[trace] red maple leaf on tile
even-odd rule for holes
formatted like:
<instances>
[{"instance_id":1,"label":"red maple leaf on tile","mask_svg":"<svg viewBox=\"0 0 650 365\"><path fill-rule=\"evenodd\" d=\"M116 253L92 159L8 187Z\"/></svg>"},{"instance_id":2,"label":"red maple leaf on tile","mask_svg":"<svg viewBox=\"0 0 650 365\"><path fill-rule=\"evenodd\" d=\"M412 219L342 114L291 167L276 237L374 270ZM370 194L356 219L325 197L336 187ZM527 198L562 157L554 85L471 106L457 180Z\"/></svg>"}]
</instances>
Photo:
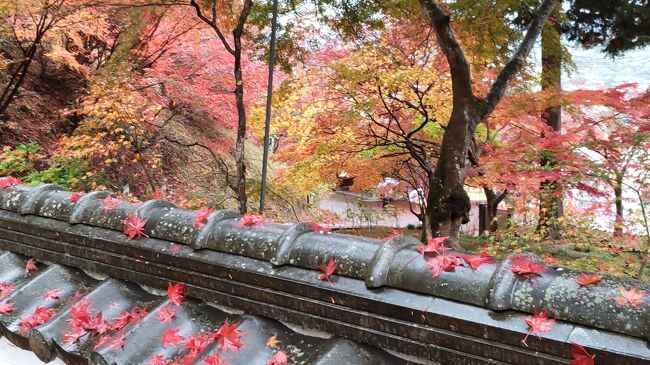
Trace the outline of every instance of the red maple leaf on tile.
<instances>
[{"instance_id":1,"label":"red maple leaf on tile","mask_svg":"<svg viewBox=\"0 0 650 365\"><path fill-rule=\"evenodd\" d=\"M402 235L402 232L396 229L392 228L391 230L391 234L390 234L382 239L382 241L388 241L394 238Z\"/></svg>"},{"instance_id":2,"label":"red maple leaf on tile","mask_svg":"<svg viewBox=\"0 0 650 365\"><path fill-rule=\"evenodd\" d=\"M158 315L158 319L163 323L168 323L172 320L176 313L176 311L167 306L166 306L162 308L161 308L157 311Z\"/></svg>"},{"instance_id":3,"label":"red maple leaf on tile","mask_svg":"<svg viewBox=\"0 0 650 365\"><path fill-rule=\"evenodd\" d=\"M131 312L126 310L120 313L113 321L113 322L110 326L111 331L112 330L119 330L123 328L131 322L134 318Z\"/></svg>"},{"instance_id":4,"label":"red maple leaf on tile","mask_svg":"<svg viewBox=\"0 0 650 365\"><path fill-rule=\"evenodd\" d=\"M432 272L432 276L435 278L439 276L442 271L450 271L455 267L463 264L463 262L458 255L454 254L444 254L429 259L427 262L427 266Z\"/></svg>"},{"instance_id":5,"label":"red maple leaf on tile","mask_svg":"<svg viewBox=\"0 0 650 365\"><path fill-rule=\"evenodd\" d=\"M56 313L55 309L39 306L37 306L32 314L20 319L19 326L19 332L22 334L26 334L32 329L45 323Z\"/></svg>"},{"instance_id":6,"label":"red maple leaf on tile","mask_svg":"<svg viewBox=\"0 0 650 365\"><path fill-rule=\"evenodd\" d=\"M8 302L4 302L0 303L0 314L7 314L12 312L15 308L12 303Z\"/></svg>"},{"instance_id":7,"label":"red maple leaf on tile","mask_svg":"<svg viewBox=\"0 0 650 365\"><path fill-rule=\"evenodd\" d=\"M32 258L29 258L26 263L25 268L25 275L30 275L33 271L37 270L36 261L37 263L36 259Z\"/></svg>"},{"instance_id":8,"label":"red maple leaf on tile","mask_svg":"<svg viewBox=\"0 0 650 365\"><path fill-rule=\"evenodd\" d=\"M264 215L260 214L250 213L252 214L245 214L240 218L239 222L241 226L246 227L251 227L265 224L266 223L266 219Z\"/></svg>"},{"instance_id":9,"label":"red maple leaf on tile","mask_svg":"<svg viewBox=\"0 0 650 365\"><path fill-rule=\"evenodd\" d=\"M122 221L124 228L123 232L127 236L129 240L136 238L140 238L143 236L150 237L144 233L144 228L148 220L141 217L141 213L138 211L136 215L130 213L126 219Z\"/></svg>"},{"instance_id":10,"label":"red maple leaf on tile","mask_svg":"<svg viewBox=\"0 0 650 365\"><path fill-rule=\"evenodd\" d=\"M218 342L219 348L224 351L229 350L237 351L240 348L244 346L244 344L241 340L242 335L243 337L243 332L237 329L239 323L237 322L230 323L226 320L223 325L219 328L215 334Z\"/></svg>"},{"instance_id":11,"label":"red maple leaf on tile","mask_svg":"<svg viewBox=\"0 0 650 365\"><path fill-rule=\"evenodd\" d=\"M332 227L326 226L321 225L316 223L311 223L310 226L315 232L320 233L327 233L332 232Z\"/></svg>"},{"instance_id":12,"label":"red maple leaf on tile","mask_svg":"<svg viewBox=\"0 0 650 365\"><path fill-rule=\"evenodd\" d=\"M5 282L1 282L0 285L0 299L1 299L10 294L15 289L13 285L10 284Z\"/></svg>"},{"instance_id":13,"label":"red maple leaf on tile","mask_svg":"<svg viewBox=\"0 0 650 365\"><path fill-rule=\"evenodd\" d=\"M596 364L594 363L595 355L589 354L583 346L576 343L571 343L571 349L569 352L569 354L572 358L570 365L592 365Z\"/></svg>"},{"instance_id":14,"label":"red maple leaf on tile","mask_svg":"<svg viewBox=\"0 0 650 365\"><path fill-rule=\"evenodd\" d=\"M203 363L207 365L227 365L227 363L224 359L223 360L219 354L214 354L203 359Z\"/></svg>"},{"instance_id":15,"label":"red maple leaf on tile","mask_svg":"<svg viewBox=\"0 0 650 365\"><path fill-rule=\"evenodd\" d=\"M180 305L180 304L184 299L184 285L180 284L174 284L168 283L167 296L172 303L172 304L176 305Z\"/></svg>"},{"instance_id":16,"label":"red maple leaf on tile","mask_svg":"<svg viewBox=\"0 0 650 365\"><path fill-rule=\"evenodd\" d=\"M147 363L147 365L165 365L164 358L165 357L161 354L157 354L153 356L152 356Z\"/></svg>"},{"instance_id":17,"label":"red maple leaf on tile","mask_svg":"<svg viewBox=\"0 0 650 365\"><path fill-rule=\"evenodd\" d=\"M319 267L321 271L323 273L319 275L319 279L323 281L328 281L332 286L332 283L330 279L330 277L336 270L338 265L332 257L330 257L328 263Z\"/></svg>"},{"instance_id":18,"label":"red maple leaf on tile","mask_svg":"<svg viewBox=\"0 0 650 365\"><path fill-rule=\"evenodd\" d=\"M73 326L82 327L88 327L91 320L92 305L87 298L83 298L73 305L70 310L70 317L69 321Z\"/></svg>"},{"instance_id":19,"label":"red maple leaf on tile","mask_svg":"<svg viewBox=\"0 0 650 365\"><path fill-rule=\"evenodd\" d=\"M122 199L114 198L110 195L100 201L103 207L103 212L106 213L111 210L115 208L119 205L123 203Z\"/></svg>"},{"instance_id":20,"label":"red maple leaf on tile","mask_svg":"<svg viewBox=\"0 0 650 365\"><path fill-rule=\"evenodd\" d=\"M194 228L201 228L205 223L210 214L212 214L215 210L215 208L210 208L202 207L196 211L196 214L194 218L195 222L194 226L196 227Z\"/></svg>"},{"instance_id":21,"label":"red maple leaf on tile","mask_svg":"<svg viewBox=\"0 0 650 365\"><path fill-rule=\"evenodd\" d=\"M204 333L201 333L188 337L184 347L189 350L189 353L184 357L183 362L187 364L194 360L195 357L209 345L212 340L209 334Z\"/></svg>"},{"instance_id":22,"label":"red maple leaf on tile","mask_svg":"<svg viewBox=\"0 0 650 365\"><path fill-rule=\"evenodd\" d=\"M582 273L575 278L575 282L581 286L588 286L592 284L596 284L602 280L603 276L598 274L590 275Z\"/></svg>"},{"instance_id":23,"label":"red maple leaf on tile","mask_svg":"<svg viewBox=\"0 0 650 365\"><path fill-rule=\"evenodd\" d=\"M76 203L83 195L85 195L84 193L80 192L73 192L69 198L68 197L68 201L72 203Z\"/></svg>"},{"instance_id":24,"label":"red maple leaf on tile","mask_svg":"<svg viewBox=\"0 0 650 365\"><path fill-rule=\"evenodd\" d=\"M439 254L444 253L445 250L449 250L449 247L444 246L444 242L449 238L447 237L434 237L436 238L429 237L426 244L421 245L416 248L419 254L414 256L410 259L406 261L407 265L419 256L424 256L428 254L434 254L432 253Z\"/></svg>"},{"instance_id":25,"label":"red maple leaf on tile","mask_svg":"<svg viewBox=\"0 0 650 365\"><path fill-rule=\"evenodd\" d=\"M100 310L96 315L89 317L88 321L84 324L84 328L94 331L99 334L103 334L107 332L112 328L109 322L103 319L103 315Z\"/></svg>"},{"instance_id":26,"label":"red maple leaf on tile","mask_svg":"<svg viewBox=\"0 0 650 365\"><path fill-rule=\"evenodd\" d=\"M541 338L541 333L549 331L552 329L553 322L554 324L556 319L548 318L546 311L534 313L533 316L528 316L524 319L526 323L529 327L529 330L526 335L522 341L526 346L527 344L526 342L531 332Z\"/></svg>"},{"instance_id":27,"label":"red maple leaf on tile","mask_svg":"<svg viewBox=\"0 0 650 365\"><path fill-rule=\"evenodd\" d=\"M643 298L647 293L643 291L638 291L638 288L634 287L629 290L629 291L620 286L619 291L620 295L612 298L618 303L618 305L623 307L629 304L630 306L635 307L645 302Z\"/></svg>"},{"instance_id":28,"label":"red maple leaf on tile","mask_svg":"<svg viewBox=\"0 0 650 365\"><path fill-rule=\"evenodd\" d=\"M111 336L107 335L103 335L97 340L93 348L95 350L107 344L111 341Z\"/></svg>"},{"instance_id":29,"label":"red maple leaf on tile","mask_svg":"<svg viewBox=\"0 0 650 365\"><path fill-rule=\"evenodd\" d=\"M125 344L125 333L122 332L118 334L111 340L110 345L114 350L119 350L123 348Z\"/></svg>"},{"instance_id":30,"label":"red maple leaf on tile","mask_svg":"<svg viewBox=\"0 0 650 365\"><path fill-rule=\"evenodd\" d=\"M542 265L540 265L535 263L532 258L527 258L521 253L516 257L512 258L511 261L512 266L507 267L511 272L521 275L540 275L548 269Z\"/></svg>"},{"instance_id":31,"label":"red maple leaf on tile","mask_svg":"<svg viewBox=\"0 0 650 365\"><path fill-rule=\"evenodd\" d=\"M267 361L266 365L286 365L288 362L288 358L285 352L283 351L278 351Z\"/></svg>"},{"instance_id":32,"label":"red maple leaf on tile","mask_svg":"<svg viewBox=\"0 0 650 365\"><path fill-rule=\"evenodd\" d=\"M131 313L131 314L133 318L132 322L139 323L141 319L148 315L148 310L147 306L139 307L135 306L137 307L132 308Z\"/></svg>"},{"instance_id":33,"label":"red maple leaf on tile","mask_svg":"<svg viewBox=\"0 0 650 365\"><path fill-rule=\"evenodd\" d=\"M493 258L484 252L481 252L480 255L461 254L460 257L462 257L473 270L477 270L481 265L485 264L493 259Z\"/></svg>"},{"instance_id":34,"label":"red maple leaf on tile","mask_svg":"<svg viewBox=\"0 0 650 365\"><path fill-rule=\"evenodd\" d=\"M89 333L83 329L83 328L75 326L71 326L73 327L69 330L64 332L62 336L62 342L68 344L73 344L77 342L82 337L87 334Z\"/></svg>"},{"instance_id":35,"label":"red maple leaf on tile","mask_svg":"<svg viewBox=\"0 0 650 365\"><path fill-rule=\"evenodd\" d=\"M8 187L18 185L23 183L19 180L11 176L6 176L8 177L4 177L0 178L0 188L6 188Z\"/></svg>"},{"instance_id":36,"label":"red maple leaf on tile","mask_svg":"<svg viewBox=\"0 0 650 365\"><path fill-rule=\"evenodd\" d=\"M58 300L60 297L60 289L51 289L53 290L49 290L41 296L43 299L48 300L53 300L51 301Z\"/></svg>"},{"instance_id":37,"label":"red maple leaf on tile","mask_svg":"<svg viewBox=\"0 0 650 365\"><path fill-rule=\"evenodd\" d=\"M162 333L161 342L163 344L163 348L165 348L165 349L169 346L176 346L179 342L184 340L185 338L184 336L180 335L179 336L180 328L177 328L173 329L168 329Z\"/></svg>"}]
</instances>

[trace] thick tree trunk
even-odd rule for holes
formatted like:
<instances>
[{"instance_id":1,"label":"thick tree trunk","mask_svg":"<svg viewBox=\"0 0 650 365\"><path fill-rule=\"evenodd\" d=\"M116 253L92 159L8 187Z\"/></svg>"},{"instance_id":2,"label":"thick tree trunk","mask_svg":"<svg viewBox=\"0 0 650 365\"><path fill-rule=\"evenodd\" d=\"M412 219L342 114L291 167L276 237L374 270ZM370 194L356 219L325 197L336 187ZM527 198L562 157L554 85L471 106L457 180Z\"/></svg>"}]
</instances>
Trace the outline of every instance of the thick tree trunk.
<instances>
[{"instance_id":1,"label":"thick tree trunk","mask_svg":"<svg viewBox=\"0 0 650 365\"><path fill-rule=\"evenodd\" d=\"M558 3L547 20L545 28L542 33L542 69L541 82L542 90L549 92L553 97L553 104L543 112L542 116L549 128L556 132L561 132L561 107L560 103L561 81L562 51L560 41L560 28L559 17L562 3ZM540 199L538 231L550 238L557 239L561 237L561 229L558 219L563 215L562 186L557 181L548 180L541 182L540 191ZM552 169L558 162L550 158L542 158L540 162L543 169ZM546 137L542 133L542 138Z\"/></svg>"},{"instance_id":2,"label":"thick tree trunk","mask_svg":"<svg viewBox=\"0 0 650 365\"><path fill-rule=\"evenodd\" d=\"M614 237L619 237L623 236L623 232L624 212L622 192L623 182L623 175L617 172L616 176L616 180L614 184L615 203L616 215L614 225Z\"/></svg>"},{"instance_id":3,"label":"thick tree trunk","mask_svg":"<svg viewBox=\"0 0 650 365\"><path fill-rule=\"evenodd\" d=\"M236 184L238 198L239 210L242 214L247 213L246 173L245 154L245 148L247 125L244 97L244 92L242 71L241 64L241 39L236 37L234 40L235 44L234 62L235 90L235 95L238 118L237 136L234 154L237 169Z\"/></svg>"},{"instance_id":4,"label":"thick tree trunk","mask_svg":"<svg viewBox=\"0 0 650 365\"><path fill-rule=\"evenodd\" d=\"M496 232L498 229L498 222L496 218L498 211L498 206L503 200L507 195L507 190L499 193L494 191L486 186L482 186L486 197L486 207L487 219L489 223L489 232Z\"/></svg>"}]
</instances>

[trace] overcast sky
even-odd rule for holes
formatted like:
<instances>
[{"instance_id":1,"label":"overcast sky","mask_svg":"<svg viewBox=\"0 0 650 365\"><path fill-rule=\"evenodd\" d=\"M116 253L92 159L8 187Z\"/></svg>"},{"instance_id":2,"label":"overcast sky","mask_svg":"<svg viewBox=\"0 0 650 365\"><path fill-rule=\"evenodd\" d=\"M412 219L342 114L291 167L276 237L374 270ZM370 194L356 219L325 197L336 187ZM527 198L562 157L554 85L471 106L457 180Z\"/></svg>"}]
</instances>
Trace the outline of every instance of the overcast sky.
<instances>
[{"instance_id":1,"label":"overcast sky","mask_svg":"<svg viewBox=\"0 0 650 365\"><path fill-rule=\"evenodd\" d=\"M563 75L563 89L570 90L581 88L591 88L609 87L624 83L634 82L645 88L650 87L650 47L648 47L628 52L622 56L613 59L596 49L585 50L579 47L570 48L573 58L578 70L569 77Z\"/></svg>"}]
</instances>

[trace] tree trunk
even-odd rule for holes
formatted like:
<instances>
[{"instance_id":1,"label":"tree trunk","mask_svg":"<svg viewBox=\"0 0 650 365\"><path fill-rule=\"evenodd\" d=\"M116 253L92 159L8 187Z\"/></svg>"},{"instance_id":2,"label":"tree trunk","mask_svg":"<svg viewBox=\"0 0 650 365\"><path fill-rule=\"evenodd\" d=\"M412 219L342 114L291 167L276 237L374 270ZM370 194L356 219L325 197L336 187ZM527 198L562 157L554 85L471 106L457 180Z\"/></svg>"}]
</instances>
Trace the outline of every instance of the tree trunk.
<instances>
[{"instance_id":1,"label":"tree trunk","mask_svg":"<svg viewBox=\"0 0 650 365\"><path fill-rule=\"evenodd\" d=\"M559 18L561 7L561 1L555 7L547 20L546 25L542 33L542 69L541 82L542 90L549 92L553 97L553 103L542 114L547 126L555 132L561 132L561 107L560 103L562 55ZM563 214L562 186L558 181L546 180L541 183L540 190L540 205L538 231L553 239L560 239L561 229L558 220ZM543 157L540 162L543 169L553 169L557 162L553 158ZM543 132L542 138L546 137Z\"/></svg>"},{"instance_id":2,"label":"tree trunk","mask_svg":"<svg viewBox=\"0 0 650 365\"><path fill-rule=\"evenodd\" d=\"M246 175L245 152L245 148L247 125L244 97L244 90L241 63L241 38L235 37L234 41L235 45L234 50L234 73L236 85L235 86L235 95L238 118L237 136L234 154L237 169L236 184L238 199L240 213L245 214L247 210Z\"/></svg>"},{"instance_id":3,"label":"tree trunk","mask_svg":"<svg viewBox=\"0 0 650 365\"><path fill-rule=\"evenodd\" d=\"M624 212L622 192L623 182L623 175L617 172L616 176L616 180L614 184L615 203L616 215L614 225L614 237L619 237L623 236L623 232Z\"/></svg>"},{"instance_id":4,"label":"tree trunk","mask_svg":"<svg viewBox=\"0 0 650 365\"><path fill-rule=\"evenodd\" d=\"M505 198L507 194L507 190L500 193L494 191L486 186L482 186L486 197L486 207L487 219L489 223L489 232L496 232L498 229L497 212L498 214L498 206L501 202Z\"/></svg>"}]
</instances>

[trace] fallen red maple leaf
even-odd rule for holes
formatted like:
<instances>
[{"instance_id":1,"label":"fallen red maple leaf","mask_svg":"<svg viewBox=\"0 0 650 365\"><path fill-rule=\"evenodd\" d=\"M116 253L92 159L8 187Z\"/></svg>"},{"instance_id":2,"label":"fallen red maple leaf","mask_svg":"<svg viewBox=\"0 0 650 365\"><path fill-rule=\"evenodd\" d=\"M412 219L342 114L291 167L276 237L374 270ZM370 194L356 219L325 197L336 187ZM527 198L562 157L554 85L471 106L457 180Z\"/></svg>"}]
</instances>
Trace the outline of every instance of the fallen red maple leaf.
<instances>
[{"instance_id":1,"label":"fallen red maple leaf","mask_svg":"<svg viewBox=\"0 0 650 365\"><path fill-rule=\"evenodd\" d=\"M22 334L26 334L32 329L45 323L56 313L55 309L39 306L37 306L32 314L20 319L19 326L19 332Z\"/></svg>"},{"instance_id":2,"label":"fallen red maple leaf","mask_svg":"<svg viewBox=\"0 0 650 365\"><path fill-rule=\"evenodd\" d=\"M526 342L531 332L541 338L541 333L544 332L550 331L553 323L555 322L555 319L549 318L547 316L547 312L545 311L533 313L533 316L527 316L525 319L526 324L529 326L529 330L526 335L522 342L527 346Z\"/></svg>"},{"instance_id":3,"label":"fallen red maple leaf","mask_svg":"<svg viewBox=\"0 0 650 365\"><path fill-rule=\"evenodd\" d=\"M278 351L270 358L266 364L267 365L285 365L288 363L288 359L287 354L283 351Z\"/></svg>"},{"instance_id":4,"label":"fallen red maple leaf","mask_svg":"<svg viewBox=\"0 0 650 365\"><path fill-rule=\"evenodd\" d=\"M511 272L521 275L540 275L548 269L542 265L537 264L530 258L525 257L521 252L517 257L512 258L511 261L512 266L507 267Z\"/></svg>"},{"instance_id":5,"label":"fallen red maple leaf","mask_svg":"<svg viewBox=\"0 0 650 365\"><path fill-rule=\"evenodd\" d=\"M184 348L188 349L190 354L194 357L206 348L210 343L212 341L209 334L205 333L201 333L188 337L186 342ZM190 361L194 359L192 358Z\"/></svg>"},{"instance_id":6,"label":"fallen red maple leaf","mask_svg":"<svg viewBox=\"0 0 650 365\"><path fill-rule=\"evenodd\" d=\"M48 291L42 295L42 298L46 300L58 300L60 297L60 289L53 289Z\"/></svg>"},{"instance_id":7,"label":"fallen red maple leaf","mask_svg":"<svg viewBox=\"0 0 650 365\"><path fill-rule=\"evenodd\" d=\"M15 308L12 303L8 302L2 302L4 303L0 303L0 314L7 314L12 312Z\"/></svg>"},{"instance_id":8,"label":"fallen red maple leaf","mask_svg":"<svg viewBox=\"0 0 650 365\"><path fill-rule=\"evenodd\" d=\"M325 281L325 280L329 282L331 286L332 284L330 277L337 269L337 264L334 259L330 256L328 263L325 265L320 266L320 269L323 273L319 275L319 279Z\"/></svg>"},{"instance_id":9,"label":"fallen red maple leaf","mask_svg":"<svg viewBox=\"0 0 650 365\"><path fill-rule=\"evenodd\" d=\"M23 183L19 180L11 176L6 176L8 177L4 177L0 178L0 188L6 188L8 187L18 185Z\"/></svg>"},{"instance_id":10,"label":"fallen red maple leaf","mask_svg":"<svg viewBox=\"0 0 650 365\"><path fill-rule=\"evenodd\" d=\"M106 213L111 210L115 208L122 203L124 202L118 198L114 198L110 195L101 201L101 203L103 207L103 212Z\"/></svg>"},{"instance_id":11,"label":"fallen red maple leaf","mask_svg":"<svg viewBox=\"0 0 650 365\"><path fill-rule=\"evenodd\" d=\"M126 310L122 312L113 320L113 322L110 327L111 330L119 330L121 329L130 323L134 318L131 312Z\"/></svg>"},{"instance_id":12,"label":"fallen red maple leaf","mask_svg":"<svg viewBox=\"0 0 650 365\"><path fill-rule=\"evenodd\" d=\"M128 239L131 240L136 237L140 238L143 236L150 237L144 233L144 228L148 220L146 219L142 219L140 212L138 210L137 215L129 214L127 218L121 222L124 224L124 234L127 235Z\"/></svg>"},{"instance_id":13,"label":"fallen red maple leaf","mask_svg":"<svg viewBox=\"0 0 650 365\"><path fill-rule=\"evenodd\" d=\"M621 306L631 305L632 307L636 307L640 304L644 303L645 301L643 298L647 293L643 291L638 291L638 288L634 287L629 290L629 291L620 286L619 291L620 295L612 298Z\"/></svg>"},{"instance_id":14,"label":"fallen red maple leaf","mask_svg":"<svg viewBox=\"0 0 650 365\"><path fill-rule=\"evenodd\" d=\"M230 350L235 351L244 346L244 344L241 340L242 335L243 337L243 332L237 329L239 322L228 323L227 319L223 325L219 328L215 334L218 341L218 345L222 351Z\"/></svg>"},{"instance_id":15,"label":"fallen red maple leaf","mask_svg":"<svg viewBox=\"0 0 650 365\"><path fill-rule=\"evenodd\" d=\"M396 229L392 228L391 230L391 234L383 238L382 241L388 241L394 238L402 235L402 232Z\"/></svg>"},{"instance_id":16,"label":"fallen red maple leaf","mask_svg":"<svg viewBox=\"0 0 650 365\"><path fill-rule=\"evenodd\" d=\"M163 323L168 323L172 320L176 313L176 311L167 306L165 306L165 307L158 310L158 319Z\"/></svg>"},{"instance_id":17,"label":"fallen red maple leaf","mask_svg":"<svg viewBox=\"0 0 650 365\"><path fill-rule=\"evenodd\" d=\"M111 336L107 335L103 335L105 336L102 336L96 341L94 346L93 349L96 350L101 347L107 344L111 341Z\"/></svg>"},{"instance_id":18,"label":"fallen red maple leaf","mask_svg":"<svg viewBox=\"0 0 650 365\"><path fill-rule=\"evenodd\" d=\"M74 203L78 201L83 195L85 195L84 193L80 192L75 192L71 194L71 195L68 199L68 201Z\"/></svg>"},{"instance_id":19,"label":"fallen red maple leaf","mask_svg":"<svg viewBox=\"0 0 650 365\"><path fill-rule=\"evenodd\" d=\"M147 365L165 365L164 358L165 357L161 354L157 354L153 356L152 356L147 363Z\"/></svg>"},{"instance_id":20,"label":"fallen red maple leaf","mask_svg":"<svg viewBox=\"0 0 650 365\"><path fill-rule=\"evenodd\" d=\"M73 326L70 330L64 332L62 336L62 342L68 344L73 344L77 342L82 337L89 333L80 327Z\"/></svg>"},{"instance_id":21,"label":"fallen red maple leaf","mask_svg":"<svg viewBox=\"0 0 650 365\"><path fill-rule=\"evenodd\" d=\"M10 294L15 289L13 285L10 284L5 282L1 282L0 285L0 299L1 299Z\"/></svg>"},{"instance_id":22,"label":"fallen red maple leaf","mask_svg":"<svg viewBox=\"0 0 650 365\"><path fill-rule=\"evenodd\" d=\"M85 328L83 327L89 327L91 321L91 317L92 305L87 298L84 297L72 306L70 310L70 318L69 322L74 326Z\"/></svg>"},{"instance_id":23,"label":"fallen red maple leaf","mask_svg":"<svg viewBox=\"0 0 650 365\"><path fill-rule=\"evenodd\" d=\"M449 238L447 237L434 237L436 238L429 237L426 244L418 246L417 251L422 255L433 253L439 254L451 248L444 246L444 242Z\"/></svg>"},{"instance_id":24,"label":"fallen red maple leaf","mask_svg":"<svg viewBox=\"0 0 650 365\"><path fill-rule=\"evenodd\" d=\"M266 223L266 219L264 215L260 214L250 213L252 214L244 214L240 219L240 225L244 227L251 227L259 225L262 225Z\"/></svg>"},{"instance_id":25,"label":"fallen red maple leaf","mask_svg":"<svg viewBox=\"0 0 650 365\"><path fill-rule=\"evenodd\" d=\"M90 316L87 322L83 323L84 329L92 330L99 334L103 334L109 331L111 327L108 321L103 319L103 315L100 310L95 316Z\"/></svg>"},{"instance_id":26,"label":"fallen red maple leaf","mask_svg":"<svg viewBox=\"0 0 650 365\"><path fill-rule=\"evenodd\" d=\"M456 266L462 265L463 262L458 255L454 254L444 254L429 259L427 262L427 266L432 272L432 276L435 278L439 276L442 271L450 271Z\"/></svg>"},{"instance_id":27,"label":"fallen red maple leaf","mask_svg":"<svg viewBox=\"0 0 650 365\"><path fill-rule=\"evenodd\" d=\"M167 348L169 346L176 346L179 342L184 340L185 338L184 336L180 335L179 336L180 328L176 328L174 329L167 329L167 330L163 332L161 339L162 345L163 343L163 348Z\"/></svg>"},{"instance_id":28,"label":"fallen red maple leaf","mask_svg":"<svg viewBox=\"0 0 650 365\"><path fill-rule=\"evenodd\" d=\"M571 349L569 353L572 358L570 365L594 365L595 355L589 354L583 346L576 343L571 343Z\"/></svg>"},{"instance_id":29,"label":"fallen red maple leaf","mask_svg":"<svg viewBox=\"0 0 650 365\"><path fill-rule=\"evenodd\" d=\"M123 348L125 344L125 333L121 333L117 334L111 341L111 346L114 350L118 350Z\"/></svg>"},{"instance_id":30,"label":"fallen red maple leaf","mask_svg":"<svg viewBox=\"0 0 650 365\"><path fill-rule=\"evenodd\" d=\"M332 228L328 226L323 226L319 224L315 223L311 223L310 226L315 232L320 233L327 233L332 231Z\"/></svg>"},{"instance_id":31,"label":"fallen red maple leaf","mask_svg":"<svg viewBox=\"0 0 650 365\"><path fill-rule=\"evenodd\" d=\"M37 270L36 261L37 263L36 259L32 258L31 258L27 260L25 267L25 275L29 275L32 272L36 270Z\"/></svg>"},{"instance_id":32,"label":"fallen red maple leaf","mask_svg":"<svg viewBox=\"0 0 650 365\"><path fill-rule=\"evenodd\" d=\"M486 252L481 252L480 255L461 254L460 257L462 257L473 270L477 270L480 266L487 263L487 262L492 260L493 258L485 253Z\"/></svg>"},{"instance_id":33,"label":"fallen red maple leaf","mask_svg":"<svg viewBox=\"0 0 650 365\"><path fill-rule=\"evenodd\" d=\"M196 211L196 214L194 218L195 222L194 227L198 228L202 227L209 216L211 214L215 211L215 208L209 208L203 207Z\"/></svg>"},{"instance_id":34,"label":"fallen red maple leaf","mask_svg":"<svg viewBox=\"0 0 650 365\"><path fill-rule=\"evenodd\" d=\"M219 354L214 354L203 359L203 363L207 365L225 365L228 363L224 360L223 360Z\"/></svg>"},{"instance_id":35,"label":"fallen red maple leaf","mask_svg":"<svg viewBox=\"0 0 650 365\"><path fill-rule=\"evenodd\" d=\"M172 304L176 305L180 305L180 304L184 299L184 286L181 284L174 284L168 283L167 295Z\"/></svg>"},{"instance_id":36,"label":"fallen red maple leaf","mask_svg":"<svg viewBox=\"0 0 650 365\"><path fill-rule=\"evenodd\" d=\"M590 275L582 273L575 278L575 282L581 286L588 286L599 282L602 280L603 276L598 274Z\"/></svg>"}]
</instances>

